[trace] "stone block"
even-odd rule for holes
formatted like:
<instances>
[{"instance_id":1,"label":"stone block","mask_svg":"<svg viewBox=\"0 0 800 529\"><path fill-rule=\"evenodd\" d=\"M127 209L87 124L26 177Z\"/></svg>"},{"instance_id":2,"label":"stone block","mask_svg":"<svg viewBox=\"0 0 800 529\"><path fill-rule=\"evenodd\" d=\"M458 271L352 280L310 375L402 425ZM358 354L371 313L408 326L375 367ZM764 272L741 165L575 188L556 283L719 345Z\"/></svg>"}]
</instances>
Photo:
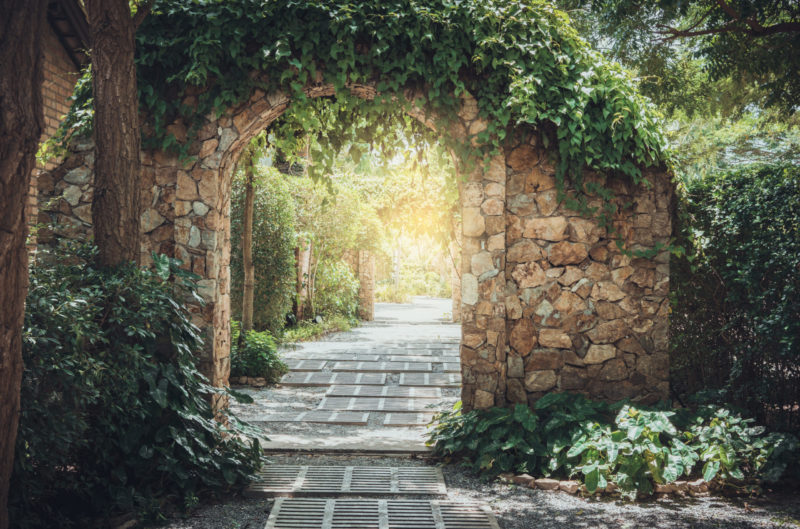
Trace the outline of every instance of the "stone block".
<instances>
[{"instance_id":1,"label":"stone block","mask_svg":"<svg viewBox=\"0 0 800 529\"><path fill-rule=\"evenodd\" d=\"M572 341L568 335L562 331L557 329L542 329L539 331L538 340L540 345L546 347L564 349L568 349L572 347Z\"/></svg>"},{"instance_id":2,"label":"stone block","mask_svg":"<svg viewBox=\"0 0 800 529\"><path fill-rule=\"evenodd\" d=\"M587 364L601 364L606 361L616 357L616 347L613 345L600 345L592 344L589 348L583 360Z\"/></svg>"},{"instance_id":3,"label":"stone block","mask_svg":"<svg viewBox=\"0 0 800 529\"><path fill-rule=\"evenodd\" d=\"M591 341L596 344L609 344L628 336L629 332L629 328L624 320L620 319L601 323L586 333L586 334Z\"/></svg>"},{"instance_id":4,"label":"stone block","mask_svg":"<svg viewBox=\"0 0 800 529\"><path fill-rule=\"evenodd\" d=\"M527 318L522 318L514 325L509 336L509 345L521 356L527 356L537 342L533 321Z\"/></svg>"},{"instance_id":5,"label":"stone block","mask_svg":"<svg viewBox=\"0 0 800 529\"><path fill-rule=\"evenodd\" d=\"M543 371L533 371L526 374L525 381L525 387L528 391L533 392L547 391L551 389L556 385L558 378L554 370L547 370Z\"/></svg>"},{"instance_id":6,"label":"stone block","mask_svg":"<svg viewBox=\"0 0 800 529\"><path fill-rule=\"evenodd\" d=\"M555 266L559 266L571 264L579 264L588 257L588 252L585 245L581 243L572 243L563 241L551 246L548 252L548 258L551 264Z\"/></svg>"},{"instance_id":7,"label":"stone block","mask_svg":"<svg viewBox=\"0 0 800 529\"><path fill-rule=\"evenodd\" d=\"M478 237L484 234L486 229L484 217L481 213L480 208L476 207L464 207L462 210L462 231L465 236L470 237Z\"/></svg>"},{"instance_id":8,"label":"stone block","mask_svg":"<svg viewBox=\"0 0 800 529\"><path fill-rule=\"evenodd\" d=\"M514 244L510 247L507 253L507 261L515 263L527 263L540 260L543 258L543 253L541 248L531 240L525 239Z\"/></svg>"},{"instance_id":9,"label":"stone block","mask_svg":"<svg viewBox=\"0 0 800 529\"><path fill-rule=\"evenodd\" d=\"M542 217L531 219L526 222L523 237L555 242L567 239L567 221L565 217L557 216L559 217Z\"/></svg>"}]
</instances>

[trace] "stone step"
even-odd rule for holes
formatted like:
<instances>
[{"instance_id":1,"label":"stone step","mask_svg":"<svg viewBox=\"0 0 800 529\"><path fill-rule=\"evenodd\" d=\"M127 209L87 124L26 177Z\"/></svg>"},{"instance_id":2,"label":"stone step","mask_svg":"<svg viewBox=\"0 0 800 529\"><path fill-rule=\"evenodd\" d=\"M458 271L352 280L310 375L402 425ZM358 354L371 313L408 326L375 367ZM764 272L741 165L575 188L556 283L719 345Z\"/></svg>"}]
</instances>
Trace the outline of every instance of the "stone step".
<instances>
[{"instance_id":1,"label":"stone step","mask_svg":"<svg viewBox=\"0 0 800 529\"><path fill-rule=\"evenodd\" d=\"M391 467L369 466L310 466L288 465L267 465L257 475L257 481L249 486L246 493L250 496L288 496L292 497L307 496L336 496L340 495L369 496L413 494L418 495L446 495L447 491L441 469L434 467Z\"/></svg>"},{"instance_id":2,"label":"stone step","mask_svg":"<svg viewBox=\"0 0 800 529\"><path fill-rule=\"evenodd\" d=\"M299 372L320 371L323 369L327 362L327 360L318 360L296 359L286 359L285 362L291 371Z\"/></svg>"},{"instance_id":3,"label":"stone step","mask_svg":"<svg viewBox=\"0 0 800 529\"><path fill-rule=\"evenodd\" d=\"M353 528L374 529L499 529L496 519L488 506L448 501L424 500L336 499L308 498L277 498L272 508L265 529L349 529Z\"/></svg>"}]
</instances>

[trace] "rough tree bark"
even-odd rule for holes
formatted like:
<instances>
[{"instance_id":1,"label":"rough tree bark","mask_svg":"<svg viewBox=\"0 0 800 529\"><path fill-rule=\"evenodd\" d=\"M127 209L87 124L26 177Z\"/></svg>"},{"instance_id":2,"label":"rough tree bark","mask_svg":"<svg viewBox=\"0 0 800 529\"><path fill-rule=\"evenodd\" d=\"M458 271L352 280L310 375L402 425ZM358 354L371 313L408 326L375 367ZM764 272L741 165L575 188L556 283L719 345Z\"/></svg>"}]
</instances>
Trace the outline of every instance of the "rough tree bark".
<instances>
[{"instance_id":1,"label":"rough tree bark","mask_svg":"<svg viewBox=\"0 0 800 529\"><path fill-rule=\"evenodd\" d=\"M245 190L245 200L242 241L243 273L244 271L242 318L242 331L247 331L253 328L254 295L255 281L255 271L252 257L253 237L254 191L254 177L252 161L248 160L245 166L246 175Z\"/></svg>"},{"instance_id":2,"label":"rough tree bark","mask_svg":"<svg viewBox=\"0 0 800 529\"><path fill-rule=\"evenodd\" d=\"M92 206L92 217L95 241L99 251L98 260L101 265L112 266L131 261L138 261L140 248L140 135L135 57L135 34L137 22L132 16L128 0L86 0L91 39L94 107L94 130L96 149L95 174L95 188Z\"/></svg>"},{"instance_id":3,"label":"rough tree bark","mask_svg":"<svg viewBox=\"0 0 800 529\"><path fill-rule=\"evenodd\" d=\"M31 173L35 165L35 155L43 128L43 112L41 88L43 80L42 34L47 4L46 0L0 0L0 80L0 308L0 413L0 529L9 529L7 502L20 409L20 389L23 366L21 354L21 339L28 274L26 205Z\"/></svg>"}]
</instances>

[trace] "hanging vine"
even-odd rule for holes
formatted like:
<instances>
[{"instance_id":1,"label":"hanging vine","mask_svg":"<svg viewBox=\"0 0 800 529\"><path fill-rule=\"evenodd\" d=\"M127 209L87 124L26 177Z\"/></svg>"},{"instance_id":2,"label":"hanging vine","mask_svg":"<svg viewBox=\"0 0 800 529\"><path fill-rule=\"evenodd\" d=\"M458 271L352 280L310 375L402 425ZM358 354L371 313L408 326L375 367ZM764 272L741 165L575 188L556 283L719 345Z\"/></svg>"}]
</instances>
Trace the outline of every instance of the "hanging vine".
<instances>
[{"instance_id":1,"label":"hanging vine","mask_svg":"<svg viewBox=\"0 0 800 529\"><path fill-rule=\"evenodd\" d=\"M356 2L341 0L158 0L137 34L137 56L140 102L149 119L145 144L149 148L178 149L185 154L194 132L210 112L219 114L247 99L254 89L281 90L292 96L291 118L282 120L283 139L300 130L324 129L331 147L342 144L354 128L348 119L319 121L319 110L309 103L304 88L318 82L333 84L340 104L331 112L358 117L362 138L390 146L398 127L384 126L386 120L406 119L410 128L416 127L404 112L412 105L423 106L443 121L455 119L464 90L474 95L488 127L467 142L448 137L446 122L439 134L466 159L499 151L511 129L522 124L555 131L544 138L555 144L558 154L557 181L561 196L571 208L598 216L605 226L617 208L611 202L614 193L599 184L582 180L585 167L609 175L623 175L636 185L644 181L640 168L664 162L664 143L652 105L637 92L634 79L618 65L605 60L574 32L567 15L541 0L371 0ZM66 124L83 128L91 117L89 92L78 87L76 102ZM372 83L379 95L370 101L348 96L349 83ZM191 126L188 140L182 145L166 127L181 115ZM587 207L586 192L602 197L606 205L598 212ZM567 198L564 192L567 177L583 193ZM421 97L416 101L405 100L404 91L412 87ZM267 81L252 72L267 72Z\"/></svg>"}]
</instances>

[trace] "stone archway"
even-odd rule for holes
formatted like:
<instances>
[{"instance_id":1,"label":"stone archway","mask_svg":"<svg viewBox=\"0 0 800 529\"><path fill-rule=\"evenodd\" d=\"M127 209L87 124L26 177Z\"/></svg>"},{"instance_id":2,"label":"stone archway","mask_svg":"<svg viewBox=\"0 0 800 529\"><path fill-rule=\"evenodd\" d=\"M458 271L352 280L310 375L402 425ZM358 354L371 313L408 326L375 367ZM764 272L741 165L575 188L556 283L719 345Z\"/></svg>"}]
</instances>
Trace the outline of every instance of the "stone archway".
<instances>
[{"instance_id":1,"label":"stone archway","mask_svg":"<svg viewBox=\"0 0 800 529\"><path fill-rule=\"evenodd\" d=\"M462 175L461 204L462 218L461 339L462 400L466 409L533 401L549 391L579 391L604 400L629 397L651 402L668 396L668 306L669 252L662 249L654 259L631 259L596 222L558 203L552 154L541 144L539 132L522 127L498 155L479 164L467 175ZM207 331L207 346L201 357L201 367L215 385L227 385L229 369L230 321L230 220L228 216L232 172L240 151L254 135L268 127L291 103L284 93L268 93L255 89L248 100L218 117L208 116L189 152L197 159L184 165L174 153L142 152L144 193L142 263L148 263L151 250L175 256L201 277L200 292L207 305L193 308L195 323ZM620 179L607 182L621 203L634 204L614 217L615 228L630 249L648 249L667 242L671 232L672 187L666 170L646 172L647 185L634 186ZM93 157L90 144L77 144L72 156L40 182L40 207L47 220L67 225L63 234L71 238L90 229L91 174ZM466 95L450 134L464 138L486 128L474 99ZM364 98L375 97L374 88L365 84L347 87L354 94ZM335 95L331 84L307 88L310 97ZM186 127L179 121L168 128L180 139L185 139ZM414 116L432 126L422 111L413 111ZM47 234L39 239L46 245L51 238Z\"/></svg>"}]
</instances>

